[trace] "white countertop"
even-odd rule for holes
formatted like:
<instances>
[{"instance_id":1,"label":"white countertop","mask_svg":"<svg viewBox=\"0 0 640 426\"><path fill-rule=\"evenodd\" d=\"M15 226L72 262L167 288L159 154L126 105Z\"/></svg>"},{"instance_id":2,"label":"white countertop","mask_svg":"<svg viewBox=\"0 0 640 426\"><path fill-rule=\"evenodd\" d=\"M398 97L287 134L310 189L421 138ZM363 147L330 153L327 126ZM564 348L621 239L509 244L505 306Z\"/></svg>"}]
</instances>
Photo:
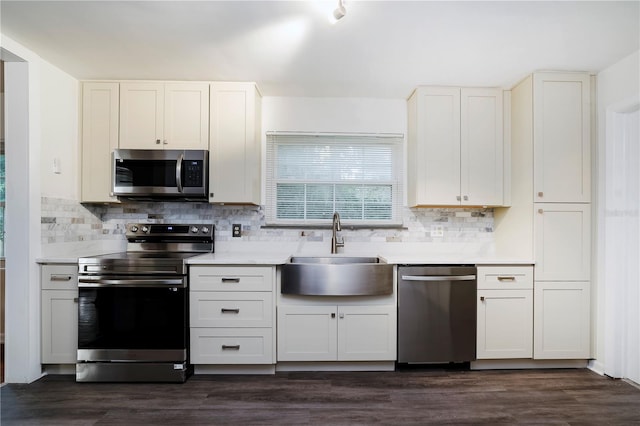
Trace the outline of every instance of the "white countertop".
<instances>
[{"instance_id":1,"label":"white countertop","mask_svg":"<svg viewBox=\"0 0 640 426\"><path fill-rule=\"evenodd\" d=\"M289 253L280 254L276 253L226 252L224 253L208 253L187 259L186 263L190 265L277 265L283 264L288 262L291 256Z\"/></svg>"},{"instance_id":2,"label":"white countertop","mask_svg":"<svg viewBox=\"0 0 640 426\"><path fill-rule=\"evenodd\" d=\"M376 255L384 262L390 264L464 264L487 265L532 265L536 263L531 259L518 259L493 256L454 255L448 254L437 255L431 254L383 254ZM281 265L287 263L292 255L291 253L234 252L227 252L223 253L207 253L187 259L186 263L190 265ZM36 262L40 264L73 264L78 262L78 258L110 253L114 251L96 252L79 255L65 255L58 257L37 258ZM356 256L352 254L341 254L335 255L327 254L322 256ZM300 256L309 256L302 253Z\"/></svg>"}]
</instances>

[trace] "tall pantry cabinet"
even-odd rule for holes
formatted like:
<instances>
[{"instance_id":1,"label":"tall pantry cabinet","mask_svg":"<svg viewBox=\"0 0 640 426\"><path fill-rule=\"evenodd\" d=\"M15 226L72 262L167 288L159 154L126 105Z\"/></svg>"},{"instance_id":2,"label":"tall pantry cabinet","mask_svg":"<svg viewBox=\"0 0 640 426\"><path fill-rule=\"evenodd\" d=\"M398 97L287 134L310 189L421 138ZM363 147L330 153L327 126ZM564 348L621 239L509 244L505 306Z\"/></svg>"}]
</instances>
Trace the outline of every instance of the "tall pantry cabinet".
<instances>
[{"instance_id":1,"label":"tall pantry cabinet","mask_svg":"<svg viewBox=\"0 0 640 426\"><path fill-rule=\"evenodd\" d=\"M533 174L529 197L522 196L520 201L514 196L514 211L497 214L497 222L512 223L531 227L533 235L525 244L530 243L535 261L534 281L534 359L590 359L590 338L591 192L591 77L584 73L534 73L512 89L513 168L532 166Z\"/></svg>"}]
</instances>

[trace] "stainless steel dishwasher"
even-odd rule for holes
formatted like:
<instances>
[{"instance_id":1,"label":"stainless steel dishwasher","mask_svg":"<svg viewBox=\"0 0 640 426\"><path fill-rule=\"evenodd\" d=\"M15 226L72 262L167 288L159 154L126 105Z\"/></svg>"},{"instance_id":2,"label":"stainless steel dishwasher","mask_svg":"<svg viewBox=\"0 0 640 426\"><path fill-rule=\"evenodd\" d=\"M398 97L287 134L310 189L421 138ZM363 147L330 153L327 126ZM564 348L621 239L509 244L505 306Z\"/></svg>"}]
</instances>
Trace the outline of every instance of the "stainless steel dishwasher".
<instances>
[{"instance_id":1,"label":"stainless steel dishwasher","mask_svg":"<svg viewBox=\"0 0 640 426\"><path fill-rule=\"evenodd\" d=\"M461 265L435 266L407 266L398 266L398 363L460 363L475 360L476 352L476 293L477 283L475 266Z\"/></svg>"}]
</instances>

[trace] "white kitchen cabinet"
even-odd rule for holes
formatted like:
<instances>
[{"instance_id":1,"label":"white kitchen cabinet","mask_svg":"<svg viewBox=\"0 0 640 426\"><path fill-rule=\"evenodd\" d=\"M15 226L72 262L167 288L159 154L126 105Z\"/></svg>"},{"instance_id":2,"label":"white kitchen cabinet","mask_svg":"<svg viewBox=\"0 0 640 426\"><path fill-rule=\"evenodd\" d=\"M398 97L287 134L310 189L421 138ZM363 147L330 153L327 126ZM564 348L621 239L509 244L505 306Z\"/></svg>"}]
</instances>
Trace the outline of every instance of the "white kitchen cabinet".
<instances>
[{"instance_id":1,"label":"white kitchen cabinet","mask_svg":"<svg viewBox=\"0 0 640 426\"><path fill-rule=\"evenodd\" d=\"M77 264L48 264L40 266L41 292L41 364L75 364L77 359L78 304L77 273Z\"/></svg>"},{"instance_id":2,"label":"white kitchen cabinet","mask_svg":"<svg viewBox=\"0 0 640 426\"><path fill-rule=\"evenodd\" d=\"M209 109L209 88L207 83L169 82L126 82L120 84L120 136L119 147L125 149L208 149Z\"/></svg>"},{"instance_id":3,"label":"white kitchen cabinet","mask_svg":"<svg viewBox=\"0 0 640 426\"><path fill-rule=\"evenodd\" d=\"M383 306L338 306L337 334L338 338L337 357L338 361L369 361L396 360L397 311L395 306Z\"/></svg>"},{"instance_id":4,"label":"white kitchen cabinet","mask_svg":"<svg viewBox=\"0 0 640 426\"><path fill-rule=\"evenodd\" d=\"M396 359L396 306L381 305L371 306L328 306L306 305L279 305L278 310L278 326L277 331L278 353L278 361L392 361Z\"/></svg>"},{"instance_id":5,"label":"white kitchen cabinet","mask_svg":"<svg viewBox=\"0 0 640 426\"><path fill-rule=\"evenodd\" d=\"M467 205L472 206L493 205L498 206L504 203L504 180L503 93L502 89L482 89L447 87L419 87L408 100L408 118L409 122L408 141L408 202L410 206L428 205L433 206L446 206Z\"/></svg>"},{"instance_id":6,"label":"white kitchen cabinet","mask_svg":"<svg viewBox=\"0 0 640 426\"><path fill-rule=\"evenodd\" d=\"M275 364L275 303L274 298L275 266L222 266L191 266L189 273L190 290L189 294L190 318L190 359L192 364L227 364L231 365L254 364Z\"/></svg>"},{"instance_id":7,"label":"white kitchen cabinet","mask_svg":"<svg viewBox=\"0 0 640 426\"><path fill-rule=\"evenodd\" d=\"M591 246L591 208L589 204L535 203L534 208L535 226L535 281L589 281L591 264L590 260Z\"/></svg>"},{"instance_id":8,"label":"white kitchen cabinet","mask_svg":"<svg viewBox=\"0 0 640 426\"><path fill-rule=\"evenodd\" d=\"M210 203L248 204L260 205L261 192L261 95L254 83L215 82L210 85L211 106L210 121Z\"/></svg>"},{"instance_id":9,"label":"white kitchen cabinet","mask_svg":"<svg viewBox=\"0 0 640 426\"><path fill-rule=\"evenodd\" d=\"M591 164L590 131L590 75L582 73L535 73L533 79L533 126L534 148L534 202L590 202L591 182L590 168Z\"/></svg>"},{"instance_id":10,"label":"white kitchen cabinet","mask_svg":"<svg viewBox=\"0 0 640 426\"><path fill-rule=\"evenodd\" d=\"M337 306L284 306L277 306L277 361L337 361Z\"/></svg>"},{"instance_id":11,"label":"white kitchen cabinet","mask_svg":"<svg viewBox=\"0 0 640 426\"><path fill-rule=\"evenodd\" d=\"M93 202L108 203L118 202L117 198L111 195L112 186L111 155L112 151L118 147L119 111L119 84L115 82L84 82L82 86L82 125L81 132L82 136L81 171L81 202L95 203Z\"/></svg>"},{"instance_id":12,"label":"white kitchen cabinet","mask_svg":"<svg viewBox=\"0 0 640 426\"><path fill-rule=\"evenodd\" d=\"M591 357L590 350L590 282L536 282L534 293L534 359L586 359Z\"/></svg>"},{"instance_id":13,"label":"white kitchen cabinet","mask_svg":"<svg viewBox=\"0 0 640 426\"><path fill-rule=\"evenodd\" d=\"M479 266L477 273L478 277L477 326L477 359L499 359L532 358L533 354L533 266Z\"/></svg>"}]
</instances>

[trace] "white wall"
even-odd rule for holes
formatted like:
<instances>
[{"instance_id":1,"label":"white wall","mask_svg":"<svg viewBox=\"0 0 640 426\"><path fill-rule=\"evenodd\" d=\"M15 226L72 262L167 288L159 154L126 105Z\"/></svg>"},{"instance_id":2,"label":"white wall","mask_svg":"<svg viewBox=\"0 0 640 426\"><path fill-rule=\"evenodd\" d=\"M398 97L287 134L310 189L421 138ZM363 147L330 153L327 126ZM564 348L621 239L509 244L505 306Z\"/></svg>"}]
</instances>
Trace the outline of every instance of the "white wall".
<instances>
[{"instance_id":1,"label":"white wall","mask_svg":"<svg viewBox=\"0 0 640 426\"><path fill-rule=\"evenodd\" d=\"M620 286L608 276L605 261L608 255L605 251L607 214L606 210L607 170L607 155L611 130L607 125L610 121L611 113L631 108L640 102L640 51L637 51L599 73L597 77L598 81L597 101L598 107L598 130L596 194L597 216L596 227L596 257L597 261L596 272L596 350L594 367L596 370L609 373L616 362L612 344L619 338L617 330L623 329L626 324L621 324L622 319L615 315L617 309L616 300L622 295L615 293L620 291ZM636 159L635 167L640 168L640 159Z\"/></svg>"},{"instance_id":2,"label":"white wall","mask_svg":"<svg viewBox=\"0 0 640 426\"><path fill-rule=\"evenodd\" d=\"M79 199L78 163L79 151L79 129L78 125L79 109L79 82L64 72L46 62L42 61L40 65L42 142L41 147L41 169L42 195L75 200ZM60 167L60 173L54 173L53 167L54 159L58 159Z\"/></svg>"},{"instance_id":3,"label":"white wall","mask_svg":"<svg viewBox=\"0 0 640 426\"><path fill-rule=\"evenodd\" d=\"M405 99L346 98L277 97L265 97L262 104L263 112L262 124L263 134L268 131L344 132L377 133L399 133L406 134L407 124L407 108Z\"/></svg>"},{"instance_id":4,"label":"white wall","mask_svg":"<svg viewBox=\"0 0 640 426\"><path fill-rule=\"evenodd\" d=\"M5 333L6 351L5 377L7 382L30 382L40 377L40 300L39 271L36 261L41 252L40 225L42 187L47 186L47 191L54 191L49 186L50 175L42 170L42 163L49 163L48 157L52 155L65 155L78 149L77 116L77 82L71 77L44 61L32 51L2 35L1 39L3 56L22 59L22 62L9 62L5 63L6 94L6 222L6 329ZM71 195L77 193L77 176L63 175L65 180L56 182L62 186L55 190L55 195ZM76 168L77 154L70 154L69 171Z\"/></svg>"}]
</instances>

